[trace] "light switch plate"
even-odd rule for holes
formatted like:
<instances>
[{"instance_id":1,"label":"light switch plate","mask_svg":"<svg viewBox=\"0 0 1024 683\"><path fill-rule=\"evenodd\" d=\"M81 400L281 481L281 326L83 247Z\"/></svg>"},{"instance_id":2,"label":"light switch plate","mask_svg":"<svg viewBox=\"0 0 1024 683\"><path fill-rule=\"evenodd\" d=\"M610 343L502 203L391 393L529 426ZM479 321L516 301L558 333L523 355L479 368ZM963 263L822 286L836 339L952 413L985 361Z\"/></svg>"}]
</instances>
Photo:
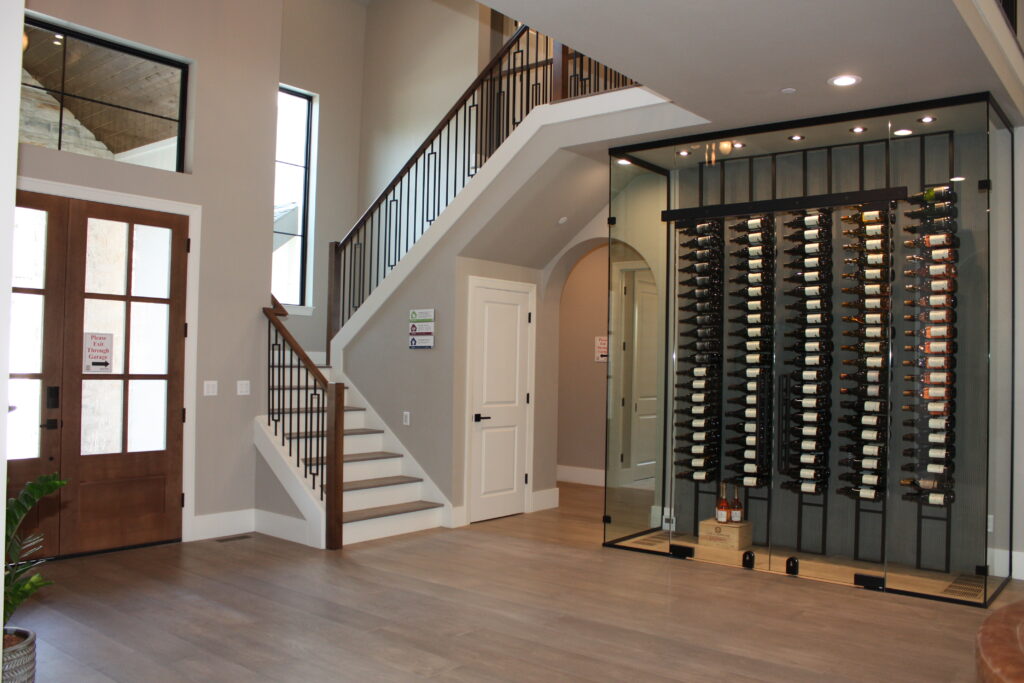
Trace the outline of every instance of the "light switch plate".
<instances>
[{"instance_id":1,"label":"light switch plate","mask_svg":"<svg viewBox=\"0 0 1024 683\"><path fill-rule=\"evenodd\" d=\"M218 382L216 381L208 380L203 382L203 396L217 396L218 392Z\"/></svg>"},{"instance_id":2,"label":"light switch plate","mask_svg":"<svg viewBox=\"0 0 1024 683\"><path fill-rule=\"evenodd\" d=\"M246 396L250 395L251 391L251 386L249 380L237 380L236 387L237 395L242 396Z\"/></svg>"},{"instance_id":3,"label":"light switch plate","mask_svg":"<svg viewBox=\"0 0 1024 683\"><path fill-rule=\"evenodd\" d=\"M405 426L409 426L411 421L411 415L409 411L403 411L402 416L402 424Z\"/></svg>"}]
</instances>

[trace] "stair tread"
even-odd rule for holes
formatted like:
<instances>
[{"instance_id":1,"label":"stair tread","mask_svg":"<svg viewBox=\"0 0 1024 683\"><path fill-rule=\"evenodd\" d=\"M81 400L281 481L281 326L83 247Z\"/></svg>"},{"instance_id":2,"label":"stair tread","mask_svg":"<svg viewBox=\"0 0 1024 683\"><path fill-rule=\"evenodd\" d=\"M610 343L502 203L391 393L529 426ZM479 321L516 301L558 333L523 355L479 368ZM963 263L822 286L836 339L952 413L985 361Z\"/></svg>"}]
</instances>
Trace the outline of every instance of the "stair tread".
<instances>
[{"instance_id":1,"label":"stair tread","mask_svg":"<svg viewBox=\"0 0 1024 683\"><path fill-rule=\"evenodd\" d=\"M422 478L404 475L391 476L343 482L343 491L350 491L370 489L405 484L423 482Z\"/></svg>"},{"instance_id":2,"label":"stair tread","mask_svg":"<svg viewBox=\"0 0 1024 683\"><path fill-rule=\"evenodd\" d=\"M344 453L344 462L358 462L385 459L401 458L403 455L399 453L388 452L384 451L371 451L373 452L349 453Z\"/></svg>"},{"instance_id":3,"label":"stair tread","mask_svg":"<svg viewBox=\"0 0 1024 683\"><path fill-rule=\"evenodd\" d=\"M288 414L299 413L324 412L326 409L323 405L315 409L308 407L298 407L274 409L269 412L272 414ZM363 407L353 406L345 406L344 410L347 412L364 411L367 409Z\"/></svg>"},{"instance_id":4,"label":"stair tread","mask_svg":"<svg viewBox=\"0 0 1024 683\"><path fill-rule=\"evenodd\" d=\"M351 436L368 435L383 434L383 430L370 428L353 428L344 430L344 436ZM290 432L285 434L285 438L290 439L295 439L299 438L324 436L327 433L323 431L312 431L310 432L301 431L297 432Z\"/></svg>"},{"instance_id":5,"label":"stair tread","mask_svg":"<svg viewBox=\"0 0 1024 683\"><path fill-rule=\"evenodd\" d=\"M343 513L343 523L355 522L378 518L414 512L442 507L441 503L426 501L415 501L410 502L363 509L347 511Z\"/></svg>"}]
</instances>

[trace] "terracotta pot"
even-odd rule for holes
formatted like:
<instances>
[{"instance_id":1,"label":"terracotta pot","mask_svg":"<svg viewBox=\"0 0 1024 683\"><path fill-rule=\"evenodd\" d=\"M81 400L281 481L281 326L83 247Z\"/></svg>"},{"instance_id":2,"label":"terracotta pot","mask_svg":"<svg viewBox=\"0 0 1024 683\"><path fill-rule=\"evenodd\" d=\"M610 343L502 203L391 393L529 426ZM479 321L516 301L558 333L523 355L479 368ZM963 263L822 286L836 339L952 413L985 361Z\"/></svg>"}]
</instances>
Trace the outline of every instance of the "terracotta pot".
<instances>
[{"instance_id":1,"label":"terracotta pot","mask_svg":"<svg viewBox=\"0 0 1024 683\"><path fill-rule=\"evenodd\" d=\"M4 683L31 683L35 682L36 638L35 633L31 631L14 627L4 627L3 631L5 635L10 634L22 637L22 641L17 644L3 650L2 679Z\"/></svg>"}]
</instances>

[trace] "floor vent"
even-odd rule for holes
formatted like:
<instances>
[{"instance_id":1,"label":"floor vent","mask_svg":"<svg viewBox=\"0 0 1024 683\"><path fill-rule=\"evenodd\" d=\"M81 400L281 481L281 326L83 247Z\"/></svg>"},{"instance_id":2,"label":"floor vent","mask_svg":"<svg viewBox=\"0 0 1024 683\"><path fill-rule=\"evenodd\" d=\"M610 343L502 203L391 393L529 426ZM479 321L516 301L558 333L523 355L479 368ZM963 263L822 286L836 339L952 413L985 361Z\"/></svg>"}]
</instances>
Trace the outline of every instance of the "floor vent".
<instances>
[{"instance_id":1,"label":"floor vent","mask_svg":"<svg viewBox=\"0 0 1024 683\"><path fill-rule=\"evenodd\" d=\"M217 543L225 543L235 541L249 539L253 537L250 535L240 535L238 536L215 539Z\"/></svg>"},{"instance_id":2,"label":"floor vent","mask_svg":"<svg viewBox=\"0 0 1024 683\"><path fill-rule=\"evenodd\" d=\"M961 574L943 590L943 595L956 598L974 600L980 600L984 598L985 582L985 577L963 574Z\"/></svg>"}]
</instances>

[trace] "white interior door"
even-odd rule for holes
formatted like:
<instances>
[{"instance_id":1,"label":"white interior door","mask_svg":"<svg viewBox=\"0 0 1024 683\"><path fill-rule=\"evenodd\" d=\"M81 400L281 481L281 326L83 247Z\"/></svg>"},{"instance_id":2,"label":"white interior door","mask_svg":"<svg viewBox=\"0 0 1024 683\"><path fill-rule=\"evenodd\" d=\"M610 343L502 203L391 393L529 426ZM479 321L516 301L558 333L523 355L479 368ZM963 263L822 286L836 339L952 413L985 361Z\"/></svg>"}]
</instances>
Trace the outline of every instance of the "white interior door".
<instances>
[{"instance_id":1,"label":"white interior door","mask_svg":"<svg viewBox=\"0 0 1024 683\"><path fill-rule=\"evenodd\" d=\"M658 371L658 324L659 306L657 289L652 272L648 269L635 272L633 305L631 395L633 402L630 418L630 457L633 467L634 486L654 485L661 448L661 437L658 423L659 395L659 383L662 379Z\"/></svg>"},{"instance_id":2,"label":"white interior door","mask_svg":"<svg viewBox=\"0 0 1024 683\"><path fill-rule=\"evenodd\" d=\"M469 340L469 467L470 479L468 495L470 521L474 522L524 512L526 508L526 489L530 443L528 392L532 337L529 320L533 296L533 286L521 283L472 278L470 283Z\"/></svg>"}]
</instances>

